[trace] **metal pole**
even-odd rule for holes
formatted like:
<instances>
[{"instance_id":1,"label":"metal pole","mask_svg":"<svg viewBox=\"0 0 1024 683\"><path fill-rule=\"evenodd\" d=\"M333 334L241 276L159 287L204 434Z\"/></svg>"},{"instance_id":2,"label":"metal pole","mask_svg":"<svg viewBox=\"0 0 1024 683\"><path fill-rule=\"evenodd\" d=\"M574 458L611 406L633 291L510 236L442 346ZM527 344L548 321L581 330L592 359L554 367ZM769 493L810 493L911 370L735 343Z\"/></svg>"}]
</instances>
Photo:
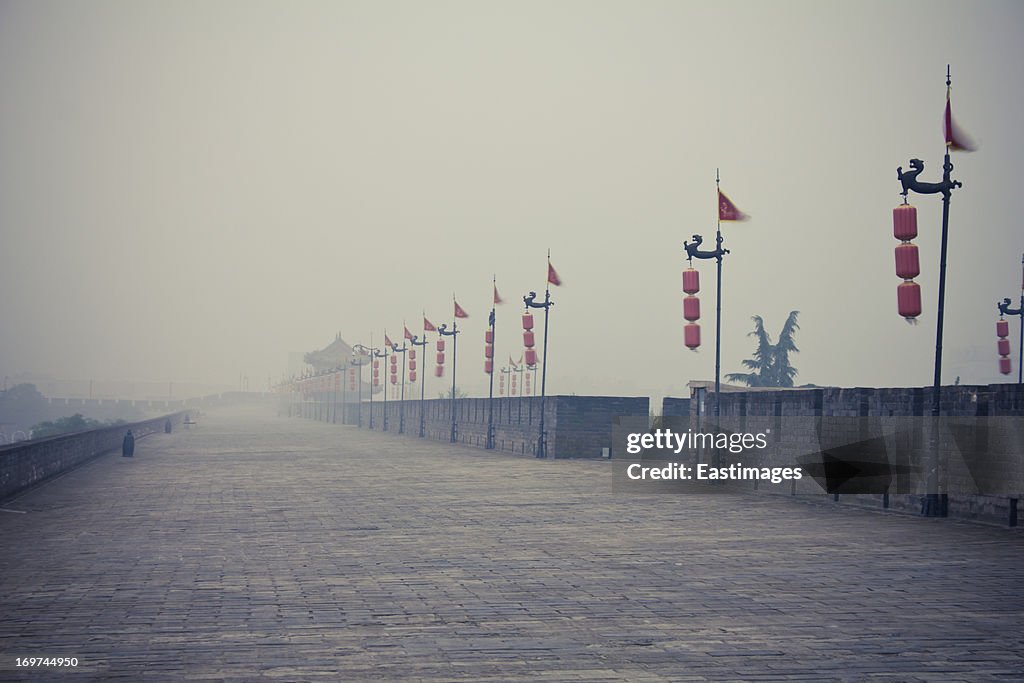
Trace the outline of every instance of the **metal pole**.
<instances>
[{"instance_id":1,"label":"metal pole","mask_svg":"<svg viewBox=\"0 0 1024 683\"><path fill-rule=\"evenodd\" d=\"M715 414L716 418L720 418L720 367L721 317L722 291L722 269L723 259L721 253L717 257L716 318L716 341L715 364L715 391L716 395L715 406ZM716 234L716 240L718 251L721 252L722 237L719 224Z\"/></svg>"},{"instance_id":2,"label":"metal pole","mask_svg":"<svg viewBox=\"0 0 1024 683\"><path fill-rule=\"evenodd\" d=\"M488 416L488 423L486 443L485 445L486 449L494 449L493 401L494 358L496 357L494 350L496 320L496 310L493 303L489 318L492 344L491 370L489 374Z\"/></svg>"},{"instance_id":3,"label":"metal pole","mask_svg":"<svg viewBox=\"0 0 1024 683\"><path fill-rule=\"evenodd\" d=\"M455 406L456 392L457 349L457 320L453 318L452 333L453 340L452 385L452 390L450 406L451 420L451 430L450 439L453 444L457 441L457 431Z\"/></svg>"},{"instance_id":4,"label":"metal pole","mask_svg":"<svg viewBox=\"0 0 1024 683\"><path fill-rule=\"evenodd\" d=\"M406 374L406 357L407 345L403 343L401 351L403 360L402 369L401 401L400 408L400 415L399 434L404 434L404 398Z\"/></svg>"},{"instance_id":5,"label":"metal pole","mask_svg":"<svg viewBox=\"0 0 1024 683\"><path fill-rule=\"evenodd\" d=\"M544 334L542 364L542 391L540 409L539 434L538 446L536 458L546 458L545 410L546 398L546 359L548 339L550 299L550 288L548 284L545 291L545 299L544 308L545 312L544 321Z\"/></svg>"}]
</instances>

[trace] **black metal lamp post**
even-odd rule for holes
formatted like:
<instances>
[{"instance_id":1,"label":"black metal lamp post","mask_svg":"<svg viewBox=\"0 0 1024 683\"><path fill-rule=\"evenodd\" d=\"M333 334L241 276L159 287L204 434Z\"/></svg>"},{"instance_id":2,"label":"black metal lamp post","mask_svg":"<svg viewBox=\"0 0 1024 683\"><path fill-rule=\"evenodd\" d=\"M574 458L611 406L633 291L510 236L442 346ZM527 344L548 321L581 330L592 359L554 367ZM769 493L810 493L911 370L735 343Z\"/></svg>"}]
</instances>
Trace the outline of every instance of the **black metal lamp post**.
<instances>
[{"instance_id":1,"label":"black metal lamp post","mask_svg":"<svg viewBox=\"0 0 1024 683\"><path fill-rule=\"evenodd\" d=\"M388 417L386 405L387 401L387 390L386 384L382 392L383 396L382 423L382 431L388 431ZM386 346L382 349L374 349L374 358L384 359L385 370L387 370L388 347ZM371 408L371 422L372 420L372 406ZM371 400L372 398L372 387L371 389Z\"/></svg>"},{"instance_id":2,"label":"black metal lamp post","mask_svg":"<svg viewBox=\"0 0 1024 683\"><path fill-rule=\"evenodd\" d=\"M544 328L543 351L541 362L542 388L540 410L538 443L535 458L546 458L545 408L546 398L546 360L549 323L549 312L554 303L550 297L550 287L546 287L544 301L540 303L535 301L537 296L536 292L532 291L523 299L527 312L532 308L544 308Z\"/></svg>"},{"instance_id":3,"label":"black metal lamp post","mask_svg":"<svg viewBox=\"0 0 1024 683\"><path fill-rule=\"evenodd\" d=\"M400 348L397 344L392 344L392 352L395 354L402 353L402 375L400 399L399 420L399 425L398 434L404 434L404 401L406 373L406 354L408 347L403 340L403 344Z\"/></svg>"},{"instance_id":4,"label":"black metal lamp post","mask_svg":"<svg viewBox=\"0 0 1024 683\"><path fill-rule=\"evenodd\" d=\"M932 407L931 416L938 419L941 409L941 374L947 251L948 239L949 207L952 190L963 185L958 181L952 180L950 176L954 167L950 159L950 151L948 143L944 154L943 175L941 182L924 182L916 179L924 169L924 162L919 159L910 159L910 170L904 172L901 166L897 170L897 176L902 186L902 194L905 202L910 191L919 194L942 194L943 209L941 234L935 354L933 378ZM925 498L922 514L929 517L945 517L948 513L948 496L939 492L939 449L936 441L931 447L932 455L928 478L928 491ZM951 84L949 71L947 66L947 89ZM933 438L936 429L933 425Z\"/></svg>"},{"instance_id":5,"label":"black metal lamp post","mask_svg":"<svg viewBox=\"0 0 1024 683\"><path fill-rule=\"evenodd\" d=\"M424 401L426 372L425 374L425 367L420 369L418 373L421 384L419 431L419 438L425 437L425 416L424 412L425 406ZM424 333L423 341L419 341L417 334L412 336L409 340L410 344L421 349L419 363L422 366L426 361L425 357L426 347L428 343Z\"/></svg>"},{"instance_id":6,"label":"black metal lamp post","mask_svg":"<svg viewBox=\"0 0 1024 683\"><path fill-rule=\"evenodd\" d=\"M361 399L362 374L361 369L364 364L364 359L368 356L372 356L372 350L360 344L356 344L353 348L353 353L358 353L358 357L350 360L350 364L358 368L357 383L358 396L357 419L358 428L362 428L361 413L362 402ZM372 398L372 388L371 390L371 400Z\"/></svg>"},{"instance_id":7,"label":"black metal lamp post","mask_svg":"<svg viewBox=\"0 0 1024 683\"><path fill-rule=\"evenodd\" d=\"M487 345L491 354L490 358L485 359L485 368L489 377L488 414L487 432L485 446L486 450L495 448L493 413L494 355L496 312L493 303L492 308L489 314L489 339Z\"/></svg>"},{"instance_id":8,"label":"black metal lamp post","mask_svg":"<svg viewBox=\"0 0 1024 683\"><path fill-rule=\"evenodd\" d=\"M460 332L457 329L457 323L453 320L451 332L447 330L447 324L443 324L438 327L437 331L440 336L452 336L452 385L450 401L450 414L451 422L450 441L454 444L457 440L457 431L455 402L456 396L456 374L457 334Z\"/></svg>"},{"instance_id":9,"label":"black metal lamp post","mask_svg":"<svg viewBox=\"0 0 1024 683\"><path fill-rule=\"evenodd\" d=\"M1009 297L1003 299L997 306L1001 317L1007 315L1017 315L1020 319L1019 347L1018 356L1018 384L1021 384L1024 377L1024 364L1021 363L1024 358L1024 276L1022 276L1022 288L1019 307L1016 309L1010 308L1011 300ZM1024 256L1022 256L1022 270L1024 270Z\"/></svg>"},{"instance_id":10,"label":"black metal lamp post","mask_svg":"<svg viewBox=\"0 0 1024 683\"><path fill-rule=\"evenodd\" d=\"M716 233L716 247L712 250L703 250L699 248L704 239L698 234L692 235L693 243L684 241L684 248L688 259L692 264L692 259L715 259L717 263L716 312L715 376L715 416L720 418L720 352L721 330L722 272L722 261L724 255L730 253L729 249L724 249L722 245L724 240L722 236L719 223Z\"/></svg>"}]
</instances>

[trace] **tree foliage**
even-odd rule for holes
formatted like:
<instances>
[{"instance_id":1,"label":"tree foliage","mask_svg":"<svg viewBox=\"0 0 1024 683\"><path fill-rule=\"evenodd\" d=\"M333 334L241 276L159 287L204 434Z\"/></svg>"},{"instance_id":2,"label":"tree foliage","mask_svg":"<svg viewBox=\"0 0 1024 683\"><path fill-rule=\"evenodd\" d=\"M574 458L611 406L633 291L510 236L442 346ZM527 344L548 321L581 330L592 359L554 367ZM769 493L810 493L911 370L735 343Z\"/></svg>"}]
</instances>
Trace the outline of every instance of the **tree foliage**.
<instances>
[{"instance_id":1,"label":"tree foliage","mask_svg":"<svg viewBox=\"0 0 1024 683\"><path fill-rule=\"evenodd\" d=\"M748 335L756 338L757 344L752 358L743 361L743 365L751 372L744 373L732 373L725 375L728 381L741 382L751 387L792 387L799 371L790 364L789 354L799 352L794 340L795 334L799 327L797 320L800 311L791 311L779 334L778 342L773 343L764 326L764 322L761 316L753 316L754 328Z\"/></svg>"}]
</instances>

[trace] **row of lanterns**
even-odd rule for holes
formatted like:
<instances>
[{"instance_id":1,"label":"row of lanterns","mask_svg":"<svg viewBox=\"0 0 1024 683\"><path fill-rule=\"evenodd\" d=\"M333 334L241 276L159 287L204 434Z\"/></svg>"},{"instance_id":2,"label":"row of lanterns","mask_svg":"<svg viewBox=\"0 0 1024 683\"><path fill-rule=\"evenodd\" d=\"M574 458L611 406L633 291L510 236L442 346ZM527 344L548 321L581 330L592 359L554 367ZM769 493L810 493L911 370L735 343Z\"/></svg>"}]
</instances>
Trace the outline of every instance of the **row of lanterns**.
<instances>
[{"instance_id":1,"label":"row of lanterns","mask_svg":"<svg viewBox=\"0 0 1024 683\"><path fill-rule=\"evenodd\" d=\"M531 366L536 365L537 361L535 346L535 335L533 331L534 323L534 316L528 311L522 315L523 338L524 348L524 361L527 366Z\"/></svg>"},{"instance_id":2,"label":"row of lanterns","mask_svg":"<svg viewBox=\"0 0 1024 683\"><path fill-rule=\"evenodd\" d=\"M996 322L997 342L997 350L999 357L999 370L1001 374L1007 375L1011 373L1010 342L1008 338L1009 332L1009 328L1008 321L1001 318Z\"/></svg>"},{"instance_id":3,"label":"row of lanterns","mask_svg":"<svg viewBox=\"0 0 1024 683\"><path fill-rule=\"evenodd\" d=\"M920 286L914 280L920 273L918 247L911 242L918 235L916 206L904 204L893 209L893 233L895 238L901 242L895 249L896 275L904 280L897 288L898 314L910 322L920 315L922 310Z\"/></svg>"},{"instance_id":4,"label":"row of lanterns","mask_svg":"<svg viewBox=\"0 0 1024 683\"><path fill-rule=\"evenodd\" d=\"M435 376L439 378L444 377L445 349L445 340L439 338L436 342L436 359Z\"/></svg>"},{"instance_id":5,"label":"row of lanterns","mask_svg":"<svg viewBox=\"0 0 1024 683\"><path fill-rule=\"evenodd\" d=\"M683 285L683 290L686 295L683 300L683 315L687 323L684 328L684 345L695 352L701 343L700 325L696 322L700 319L700 301L696 295L699 291L699 272L690 266L682 273Z\"/></svg>"},{"instance_id":6,"label":"row of lanterns","mask_svg":"<svg viewBox=\"0 0 1024 683\"><path fill-rule=\"evenodd\" d=\"M417 357L415 348L412 348L407 351L409 360L408 361L408 379L410 383L415 383L417 380Z\"/></svg>"},{"instance_id":7,"label":"row of lanterns","mask_svg":"<svg viewBox=\"0 0 1024 683\"><path fill-rule=\"evenodd\" d=\"M485 349L484 372L489 375L493 373L493 352L494 334L492 329L485 330Z\"/></svg>"}]
</instances>

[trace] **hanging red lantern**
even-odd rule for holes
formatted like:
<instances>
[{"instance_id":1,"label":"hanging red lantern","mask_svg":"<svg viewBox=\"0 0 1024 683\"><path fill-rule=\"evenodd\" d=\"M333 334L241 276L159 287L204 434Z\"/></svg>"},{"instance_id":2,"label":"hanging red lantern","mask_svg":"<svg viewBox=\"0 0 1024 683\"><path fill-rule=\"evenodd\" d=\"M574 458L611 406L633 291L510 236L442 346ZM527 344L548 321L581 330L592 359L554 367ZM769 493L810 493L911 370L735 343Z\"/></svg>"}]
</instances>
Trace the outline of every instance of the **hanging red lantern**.
<instances>
[{"instance_id":1,"label":"hanging red lantern","mask_svg":"<svg viewBox=\"0 0 1024 683\"><path fill-rule=\"evenodd\" d=\"M524 330L532 330L534 326L534 318L532 313L527 312L522 315L522 326Z\"/></svg>"},{"instance_id":2,"label":"hanging red lantern","mask_svg":"<svg viewBox=\"0 0 1024 683\"><path fill-rule=\"evenodd\" d=\"M920 275L919 255L917 246L909 242L905 242L895 247L895 258L896 272L897 276L906 280L910 280Z\"/></svg>"},{"instance_id":3,"label":"hanging red lantern","mask_svg":"<svg viewBox=\"0 0 1024 683\"><path fill-rule=\"evenodd\" d=\"M494 344L494 335L492 329L485 330L485 343L489 345Z\"/></svg>"},{"instance_id":4,"label":"hanging red lantern","mask_svg":"<svg viewBox=\"0 0 1024 683\"><path fill-rule=\"evenodd\" d=\"M390 377L391 384L395 385L396 384L398 379L397 375L392 374Z\"/></svg>"},{"instance_id":5,"label":"hanging red lantern","mask_svg":"<svg viewBox=\"0 0 1024 683\"><path fill-rule=\"evenodd\" d=\"M493 345L489 344L485 344L485 358L489 359L493 359Z\"/></svg>"},{"instance_id":6,"label":"hanging red lantern","mask_svg":"<svg viewBox=\"0 0 1024 683\"><path fill-rule=\"evenodd\" d=\"M687 295L683 301L683 313L686 320L690 322L696 322L700 317L700 302L698 297L691 295Z\"/></svg>"},{"instance_id":7,"label":"hanging red lantern","mask_svg":"<svg viewBox=\"0 0 1024 683\"><path fill-rule=\"evenodd\" d=\"M375 369L378 369L379 367L379 360L374 359L372 367Z\"/></svg>"},{"instance_id":8,"label":"hanging red lantern","mask_svg":"<svg viewBox=\"0 0 1024 683\"><path fill-rule=\"evenodd\" d=\"M909 319L915 318L920 315L922 310L920 286L916 283L911 281L905 281L898 286L898 311L900 316Z\"/></svg>"},{"instance_id":9,"label":"hanging red lantern","mask_svg":"<svg viewBox=\"0 0 1024 683\"><path fill-rule=\"evenodd\" d=\"M442 352L438 352L436 355L436 363L440 366L444 365L445 359L445 354Z\"/></svg>"},{"instance_id":10,"label":"hanging red lantern","mask_svg":"<svg viewBox=\"0 0 1024 683\"><path fill-rule=\"evenodd\" d=\"M1009 333L1008 321L1002 319L997 321L996 327L997 337L1002 338L1008 337Z\"/></svg>"},{"instance_id":11,"label":"hanging red lantern","mask_svg":"<svg viewBox=\"0 0 1024 683\"><path fill-rule=\"evenodd\" d=\"M532 348L527 348L524 353L524 359L527 365L535 365L537 361L536 351Z\"/></svg>"},{"instance_id":12,"label":"hanging red lantern","mask_svg":"<svg viewBox=\"0 0 1024 683\"><path fill-rule=\"evenodd\" d=\"M487 374L491 374L493 370L493 361L489 358L484 361L484 372Z\"/></svg>"},{"instance_id":13,"label":"hanging red lantern","mask_svg":"<svg viewBox=\"0 0 1024 683\"><path fill-rule=\"evenodd\" d=\"M380 383L379 378L380 377L374 376L373 381L373 386L379 386Z\"/></svg>"},{"instance_id":14,"label":"hanging red lantern","mask_svg":"<svg viewBox=\"0 0 1024 683\"><path fill-rule=\"evenodd\" d=\"M535 333L529 330L523 331L523 343L525 348L531 348L535 346Z\"/></svg>"},{"instance_id":15,"label":"hanging red lantern","mask_svg":"<svg viewBox=\"0 0 1024 683\"><path fill-rule=\"evenodd\" d=\"M437 365L435 368L435 376L439 378L444 376L444 366L442 365Z\"/></svg>"},{"instance_id":16,"label":"hanging red lantern","mask_svg":"<svg viewBox=\"0 0 1024 683\"><path fill-rule=\"evenodd\" d=\"M696 350L701 345L700 332L700 325L696 323L690 323L684 326L684 343L686 347L692 350Z\"/></svg>"},{"instance_id":17,"label":"hanging red lantern","mask_svg":"<svg viewBox=\"0 0 1024 683\"><path fill-rule=\"evenodd\" d=\"M693 295L699 293L699 272L693 268L688 268L682 273L683 285L683 290L686 294Z\"/></svg>"},{"instance_id":18,"label":"hanging red lantern","mask_svg":"<svg viewBox=\"0 0 1024 683\"><path fill-rule=\"evenodd\" d=\"M417 366L417 364L415 360L409 360L408 364L410 371L415 371Z\"/></svg>"},{"instance_id":19,"label":"hanging red lantern","mask_svg":"<svg viewBox=\"0 0 1024 683\"><path fill-rule=\"evenodd\" d=\"M1010 349L1010 343L1008 339L1002 338L997 341L997 351L1000 356L1009 356L1011 352Z\"/></svg>"},{"instance_id":20,"label":"hanging red lantern","mask_svg":"<svg viewBox=\"0 0 1024 683\"><path fill-rule=\"evenodd\" d=\"M1012 371L1011 364L1011 359L1008 357L1001 357L999 360L999 370L1001 374L1005 375L1009 375Z\"/></svg>"},{"instance_id":21,"label":"hanging red lantern","mask_svg":"<svg viewBox=\"0 0 1024 683\"><path fill-rule=\"evenodd\" d=\"M908 241L916 238L918 234L917 223L917 216L916 207L908 204L904 204L893 209L893 233L895 238L902 241Z\"/></svg>"},{"instance_id":22,"label":"hanging red lantern","mask_svg":"<svg viewBox=\"0 0 1024 683\"><path fill-rule=\"evenodd\" d=\"M374 368L372 374L374 378L380 377L379 376L379 372L380 372L378 368Z\"/></svg>"},{"instance_id":23,"label":"hanging red lantern","mask_svg":"<svg viewBox=\"0 0 1024 683\"><path fill-rule=\"evenodd\" d=\"M409 382L411 383L415 383L417 378L417 374L415 370L411 370L408 374Z\"/></svg>"},{"instance_id":24,"label":"hanging red lantern","mask_svg":"<svg viewBox=\"0 0 1024 683\"><path fill-rule=\"evenodd\" d=\"M414 348L409 350L409 358L412 360L416 359L416 349Z\"/></svg>"},{"instance_id":25,"label":"hanging red lantern","mask_svg":"<svg viewBox=\"0 0 1024 683\"><path fill-rule=\"evenodd\" d=\"M442 353L445 349L445 341L442 339L438 339L436 342L436 350Z\"/></svg>"}]
</instances>

